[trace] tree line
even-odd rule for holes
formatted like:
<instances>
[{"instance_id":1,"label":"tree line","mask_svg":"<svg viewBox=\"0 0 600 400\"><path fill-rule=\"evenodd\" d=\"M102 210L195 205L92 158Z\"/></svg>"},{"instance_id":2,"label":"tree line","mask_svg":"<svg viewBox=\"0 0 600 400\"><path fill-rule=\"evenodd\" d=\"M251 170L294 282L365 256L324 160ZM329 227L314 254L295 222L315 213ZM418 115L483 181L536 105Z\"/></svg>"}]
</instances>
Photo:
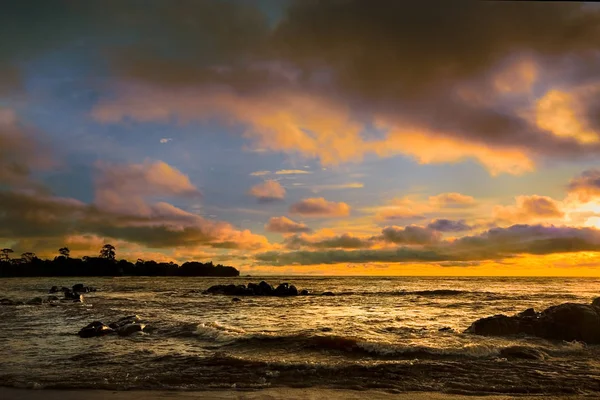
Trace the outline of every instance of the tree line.
<instances>
[{"instance_id":1,"label":"tree line","mask_svg":"<svg viewBox=\"0 0 600 400\"><path fill-rule=\"evenodd\" d=\"M81 258L71 258L69 249L65 247L58 249L58 255L52 260L38 258L33 252L23 252L19 258L10 256L15 252L9 248L0 249L0 277L40 277L63 276L228 276L239 276L239 272L236 268L219 264L215 265L211 262L205 263L193 261L184 263L180 265L173 263L158 262L151 260L147 261L140 259L133 263L125 259L117 260L115 247L110 244L105 244L101 249L97 257L85 256Z\"/></svg>"}]
</instances>

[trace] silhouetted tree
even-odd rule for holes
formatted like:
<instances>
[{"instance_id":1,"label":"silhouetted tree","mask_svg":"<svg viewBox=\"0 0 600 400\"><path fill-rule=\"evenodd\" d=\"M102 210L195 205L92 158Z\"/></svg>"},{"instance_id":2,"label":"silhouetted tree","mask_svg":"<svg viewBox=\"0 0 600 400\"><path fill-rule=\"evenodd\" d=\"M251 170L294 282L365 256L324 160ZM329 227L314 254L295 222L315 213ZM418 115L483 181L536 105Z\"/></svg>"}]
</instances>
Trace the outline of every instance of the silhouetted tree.
<instances>
[{"instance_id":1,"label":"silhouetted tree","mask_svg":"<svg viewBox=\"0 0 600 400\"><path fill-rule=\"evenodd\" d=\"M0 251L0 260L7 261L10 259L9 254L15 252L11 249L9 248L5 248L1 250Z\"/></svg>"},{"instance_id":2,"label":"silhouetted tree","mask_svg":"<svg viewBox=\"0 0 600 400\"><path fill-rule=\"evenodd\" d=\"M28 263L32 262L33 260L37 258L34 252L26 252L21 254L21 258L23 262Z\"/></svg>"},{"instance_id":3,"label":"silhouetted tree","mask_svg":"<svg viewBox=\"0 0 600 400\"><path fill-rule=\"evenodd\" d=\"M102 248L100 252L100 256L108 260L114 261L116 256L116 254L115 247L110 244L105 244Z\"/></svg>"},{"instance_id":4,"label":"silhouetted tree","mask_svg":"<svg viewBox=\"0 0 600 400\"><path fill-rule=\"evenodd\" d=\"M65 247L63 247L58 250L60 255L66 258L69 258L70 254L70 252L69 248Z\"/></svg>"}]
</instances>

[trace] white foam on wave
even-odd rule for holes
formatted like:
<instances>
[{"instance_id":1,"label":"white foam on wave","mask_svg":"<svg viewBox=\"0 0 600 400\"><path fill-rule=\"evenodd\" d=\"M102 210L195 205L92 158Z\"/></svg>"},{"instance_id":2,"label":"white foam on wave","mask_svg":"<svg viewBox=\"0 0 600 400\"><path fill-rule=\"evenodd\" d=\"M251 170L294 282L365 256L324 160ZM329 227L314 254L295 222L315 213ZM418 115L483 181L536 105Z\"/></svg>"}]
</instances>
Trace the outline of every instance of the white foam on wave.
<instances>
[{"instance_id":1,"label":"white foam on wave","mask_svg":"<svg viewBox=\"0 0 600 400\"><path fill-rule=\"evenodd\" d=\"M216 341L228 341L236 338L247 333L244 329L236 327L223 324L217 321L211 322L198 324L196 329L195 334L201 337L208 338L212 339Z\"/></svg>"}]
</instances>

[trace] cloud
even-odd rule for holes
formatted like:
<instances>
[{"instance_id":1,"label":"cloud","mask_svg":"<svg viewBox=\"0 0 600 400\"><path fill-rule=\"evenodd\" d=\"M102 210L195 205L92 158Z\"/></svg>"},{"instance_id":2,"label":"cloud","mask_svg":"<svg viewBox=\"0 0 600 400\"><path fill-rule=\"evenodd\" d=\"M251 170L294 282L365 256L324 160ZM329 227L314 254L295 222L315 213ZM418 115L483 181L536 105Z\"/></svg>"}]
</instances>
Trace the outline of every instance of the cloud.
<instances>
[{"instance_id":1,"label":"cloud","mask_svg":"<svg viewBox=\"0 0 600 400\"><path fill-rule=\"evenodd\" d=\"M285 175L304 174L312 174L312 171L300 170L287 170L283 169L285 170L279 170L274 173L277 175Z\"/></svg>"},{"instance_id":2,"label":"cloud","mask_svg":"<svg viewBox=\"0 0 600 400\"><path fill-rule=\"evenodd\" d=\"M272 172L265 170L261 170L263 171L257 171L250 173L250 176L262 176L270 174Z\"/></svg>"},{"instance_id":3,"label":"cloud","mask_svg":"<svg viewBox=\"0 0 600 400\"><path fill-rule=\"evenodd\" d=\"M459 263L464 266L477 265L477 262L489 260L499 262L503 259L510 258L525 254L536 255L543 255L581 252L579 251L600 252L600 230L592 228L560 227L537 225L514 225L507 228L493 228L478 235L468 236L452 241L442 241L420 245L400 246L394 249L387 248L352 250L323 250L269 251L255 255L256 263L276 266L287 265L308 265L375 262L384 263L432 262L452 264ZM394 227L387 232L402 232L406 229Z\"/></svg>"},{"instance_id":4,"label":"cloud","mask_svg":"<svg viewBox=\"0 0 600 400\"><path fill-rule=\"evenodd\" d=\"M161 138L160 141L161 144L165 144L173 140L172 138Z\"/></svg>"},{"instance_id":5,"label":"cloud","mask_svg":"<svg viewBox=\"0 0 600 400\"><path fill-rule=\"evenodd\" d=\"M304 224L293 221L285 216L280 217L274 217L270 218L268 222L265 226L265 230L270 232L285 233L294 233L309 232L312 230Z\"/></svg>"},{"instance_id":6,"label":"cloud","mask_svg":"<svg viewBox=\"0 0 600 400\"><path fill-rule=\"evenodd\" d=\"M351 249L368 248L372 246L373 242L368 238L362 238L346 233L341 235L326 237L321 237L317 235L296 235L289 237L284 240L284 244L286 248L293 249L305 248L324 249L340 248L345 249Z\"/></svg>"},{"instance_id":7,"label":"cloud","mask_svg":"<svg viewBox=\"0 0 600 400\"><path fill-rule=\"evenodd\" d=\"M365 184L358 182L351 182L349 183L337 184L315 185L311 187L311 190L315 193L322 191L333 190L356 189L363 188Z\"/></svg>"},{"instance_id":8,"label":"cloud","mask_svg":"<svg viewBox=\"0 0 600 400\"><path fill-rule=\"evenodd\" d=\"M582 202L589 202L598 198L600 198L600 169L590 169L585 171L579 176L572 179L568 186L568 191Z\"/></svg>"},{"instance_id":9,"label":"cloud","mask_svg":"<svg viewBox=\"0 0 600 400\"><path fill-rule=\"evenodd\" d=\"M458 193L452 192L454 193L444 193L434 196L429 197L429 202L434 206L442 208L465 208L470 207L476 204L476 202L474 198L470 196Z\"/></svg>"},{"instance_id":10,"label":"cloud","mask_svg":"<svg viewBox=\"0 0 600 400\"><path fill-rule=\"evenodd\" d=\"M286 192L285 188L278 182L274 180L267 180L263 182L252 187L248 192L248 194L257 198L259 202L269 202L281 200L285 199Z\"/></svg>"},{"instance_id":11,"label":"cloud","mask_svg":"<svg viewBox=\"0 0 600 400\"><path fill-rule=\"evenodd\" d=\"M386 242L398 244L427 244L434 243L440 240L441 235L438 231L418 226L411 225L411 226L402 227L392 226L384 228L381 235L377 238Z\"/></svg>"},{"instance_id":12,"label":"cloud","mask_svg":"<svg viewBox=\"0 0 600 400\"><path fill-rule=\"evenodd\" d=\"M496 206L493 211L495 219L502 221L513 222L521 222L536 221L556 219L561 219L566 215L558 201L546 196L532 195L530 196L520 196L516 197L516 205L512 206Z\"/></svg>"},{"instance_id":13,"label":"cloud","mask_svg":"<svg viewBox=\"0 0 600 400\"><path fill-rule=\"evenodd\" d=\"M469 231L473 229L473 227L469 225L463 220L436 219L426 226L427 228L438 231L443 232L458 232Z\"/></svg>"},{"instance_id":14,"label":"cloud","mask_svg":"<svg viewBox=\"0 0 600 400\"><path fill-rule=\"evenodd\" d=\"M145 202L146 198L152 196L173 196L196 197L200 195L199 191L191 182L188 176L175 168L161 161L146 161L139 164L109 164L101 162L96 165L95 191L95 204L104 209L114 212L121 212L133 214L149 214L152 210Z\"/></svg>"},{"instance_id":15,"label":"cloud","mask_svg":"<svg viewBox=\"0 0 600 400\"><path fill-rule=\"evenodd\" d=\"M31 178L31 174L35 171L42 171L50 169L58 165L54 159L54 155L50 147L44 143L41 133L36 131L31 128L24 125L19 121L17 115L13 110L5 108L0 108L0 183L8 184L14 187L34 187L41 188L41 185L34 184Z\"/></svg>"},{"instance_id":16,"label":"cloud","mask_svg":"<svg viewBox=\"0 0 600 400\"><path fill-rule=\"evenodd\" d=\"M322 197L320 198L310 198L302 200L301 201L291 205L289 211L292 214L297 214L307 216L338 217L350 215L350 206L343 202L336 202L328 201Z\"/></svg>"}]
</instances>

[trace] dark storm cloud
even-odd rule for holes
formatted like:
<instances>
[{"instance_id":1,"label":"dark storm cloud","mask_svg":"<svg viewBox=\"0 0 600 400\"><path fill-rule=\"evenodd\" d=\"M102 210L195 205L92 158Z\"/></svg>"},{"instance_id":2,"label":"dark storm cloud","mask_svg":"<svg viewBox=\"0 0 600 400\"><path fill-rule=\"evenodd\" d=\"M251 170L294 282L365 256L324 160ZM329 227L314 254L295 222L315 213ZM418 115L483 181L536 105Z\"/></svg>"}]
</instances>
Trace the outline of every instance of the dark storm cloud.
<instances>
[{"instance_id":1,"label":"dark storm cloud","mask_svg":"<svg viewBox=\"0 0 600 400\"><path fill-rule=\"evenodd\" d=\"M514 225L507 228L495 228L478 235L464 237L454 241L447 241L419 246L401 246L395 249L335 250L303 250L286 252L270 251L256 255L256 262L274 265L287 265L298 264L302 265L319 264L377 262L399 263L410 262L466 263L466 266L479 261L492 260L496 261L523 254L540 255L586 251L600 252L600 230L592 228L560 227L537 225Z\"/></svg>"},{"instance_id":2,"label":"dark storm cloud","mask_svg":"<svg viewBox=\"0 0 600 400\"><path fill-rule=\"evenodd\" d=\"M384 228L382 231L382 235L376 238L387 242L399 244L428 244L433 243L439 240L441 236L437 231L431 229L410 225L412 226L400 227L392 226Z\"/></svg>"},{"instance_id":3,"label":"dark storm cloud","mask_svg":"<svg viewBox=\"0 0 600 400\"><path fill-rule=\"evenodd\" d=\"M331 249L336 248L353 249L367 248L373 246L373 241L369 239L353 236L349 234L343 234L338 236L323 238L312 238L306 235L295 235L285 239L283 243L288 249L297 249L305 247L317 249Z\"/></svg>"},{"instance_id":4,"label":"dark storm cloud","mask_svg":"<svg viewBox=\"0 0 600 400\"><path fill-rule=\"evenodd\" d=\"M437 219L426 226L430 229L442 232L457 232L468 231L474 229L462 220Z\"/></svg>"}]
</instances>

